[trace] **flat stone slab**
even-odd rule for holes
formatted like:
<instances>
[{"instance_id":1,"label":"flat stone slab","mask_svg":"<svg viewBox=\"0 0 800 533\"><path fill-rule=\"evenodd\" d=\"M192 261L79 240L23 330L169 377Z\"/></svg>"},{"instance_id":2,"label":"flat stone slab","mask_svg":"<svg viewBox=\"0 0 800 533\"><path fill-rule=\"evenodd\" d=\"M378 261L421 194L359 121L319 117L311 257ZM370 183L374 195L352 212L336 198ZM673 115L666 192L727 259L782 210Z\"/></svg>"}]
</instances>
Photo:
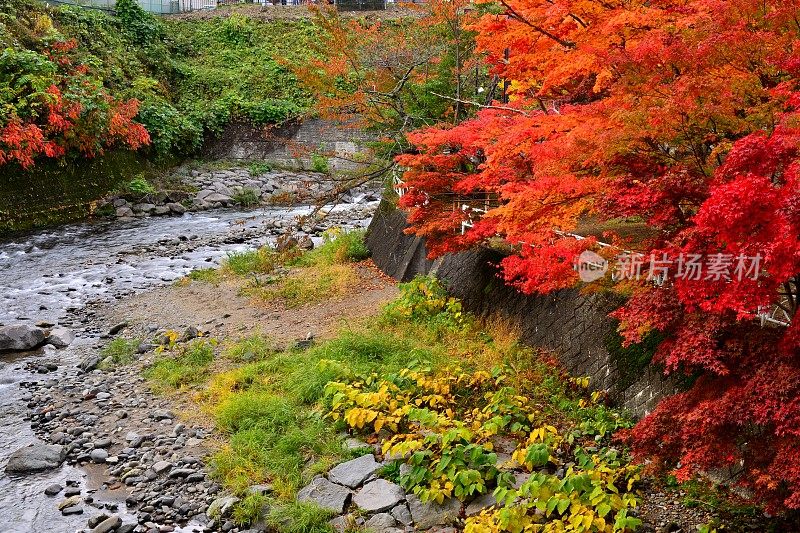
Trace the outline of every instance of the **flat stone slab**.
<instances>
[{"instance_id":1,"label":"flat stone slab","mask_svg":"<svg viewBox=\"0 0 800 533\"><path fill-rule=\"evenodd\" d=\"M460 512L461 504L457 499L453 498L446 499L441 505L434 502L422 502L416 495L410 494L407 499L410 511L416 527L419 529L426 529L437 526L445 526L455 523L458 519Z\"/></svg>"},{"instance_id":2,"label":"flat stone slab","mask_svg":"<svg viewBox=\"0 0 800 533\"><path fill-rule=\"evenodd\" d=\"M376 513L390 510L406 498L403 490L399 485L383 479L376 479L363 487L360 491L356 493L353 499L354 503L361 509L368 512Z\"/></svg>"},{"instance_id":3,"label":"flat stone slab","mask_svg":"<svg viewBox=\"0 0 800 533\"><path fill-rule=\"evenodd\" d=\"M343 513L349 501L352 494L348 488L334 483L322 477L317 477L310 484L299 491L297 495L297 501L302 502L311 502L324 509L332 511L338 514Z\"/></svg>"},{"instance_id":4,"label":"flat stone slab","mask_svg":"<svg viewBox=\"0 0 800 533\"><path fill-rule=\"evenodd\" d=\"M339 464L328 472L329 481L352 488L356 488L362 484L367 478L381 468L381 464L377 462L372 454L367 454L355 459Z\"/></svg>"},{"instance_id":5,"label":"flat stone slab","mask_svg":"<svg viewBox=\"0 0 800 533\"><path fill-rule=\"evenodd\" d=\"M28 447L22 448L11 454L6 469L6 473L22 474L26 473L39 472L56 468L63 462L66 456L66 450L60 445L49 445L40 443Z\"/></svg>"},{"instance_id":6,"label":"flat stone slab","mask_svg":"<svg viewBox=\"0 0 800 533\"><path fill-rule=\"evenodd\" d=\"M50 330L45 342L59 348L65 347L71 344L75 339L75 334L70 330L64 327L59 326Z\"/></svg>"}]
</instances>

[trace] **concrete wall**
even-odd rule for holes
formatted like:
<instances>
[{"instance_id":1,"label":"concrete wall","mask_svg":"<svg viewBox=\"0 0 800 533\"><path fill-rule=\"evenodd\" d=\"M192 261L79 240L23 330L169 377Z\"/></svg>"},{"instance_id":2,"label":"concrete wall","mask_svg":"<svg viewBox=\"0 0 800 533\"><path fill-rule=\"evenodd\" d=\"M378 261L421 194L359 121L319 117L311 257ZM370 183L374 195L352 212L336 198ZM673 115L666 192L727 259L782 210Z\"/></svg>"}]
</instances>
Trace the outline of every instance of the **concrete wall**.
<instances>
[{"instance_id":1,"label":"concrete wall","mask_svg":"<svg viewBox=\"0 0 800 533\"><path fill-rule=\"evenodd\" d=\"M673 380L664 378L659 370L628 358L625 351L615 349L619 342L615 321L607 315L624 301L614 294L582 294L576 289L563 290L544 296L527 296L508 286L499 279L493 266L503 257L496 252L483 248L446 256L435 261L427 260L424 240L402 232L407 226L405 215L385 200L370 225L367 241L375 262L384 272L399 280L407 281L418 274L435 274L445 285L451 294L461 299L465 309L482 316L499 315L518 327L524 343L554 351L565 368L574 376L591 376L593 388L605 390L616 403L638 417L650 412L661 398L679 391Z\"/></svg>"},{"instance_id":2,"label":"concrete wall","mask_svg":"<svg viewBox=\"0 0 800 533\"><path fill-rule=\"evenodd\" d=\"M369 137L362 132L318 119L310 119L299 123L290 123L279 128L255 127L246 122L236 121L229 123L220 135L207 141L203 148L204 156L211 159L257 160L270 162L283 167L312 169L312 154L317 153L325 156L331 169L355 168L352 159L359 153L359 148Z\"/></svg>"}]
</instances>

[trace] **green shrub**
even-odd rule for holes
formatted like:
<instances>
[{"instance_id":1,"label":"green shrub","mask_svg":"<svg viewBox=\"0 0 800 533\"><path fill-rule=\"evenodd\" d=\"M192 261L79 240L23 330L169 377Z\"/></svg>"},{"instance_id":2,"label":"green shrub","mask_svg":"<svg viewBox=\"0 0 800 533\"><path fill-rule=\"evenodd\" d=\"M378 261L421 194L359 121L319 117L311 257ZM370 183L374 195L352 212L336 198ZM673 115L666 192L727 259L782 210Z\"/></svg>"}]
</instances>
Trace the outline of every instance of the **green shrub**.
<instances>
[{"instance_id":1,"label":"green shrub","mask_svg":"<svg viewBox=\"0 0 800 533\"><path fill-rule=\"evenodd\" d=\"M125 190L131 193L144 195L149 194L155 193L156 191L155 187L151 184L143 177L136 177L125 185Z\"/></svg>"},{"instance_id":2,"label":"green shrub","mask_svg":"<svg viewBox=\"0 0 800 533\"><path fill-rule=\"evenodd\" d=\"M268 247L263 247L259 249L228 253L222 267L238 275L247 275L253 273L267 273L272 272L276 265L277 259L276 253Z\"/></svg>"},{"instance_id":3,"label":"green shrub","mask_svg":"<svg viewBox=\"0 0 800 533\"><path fill-rule=\"evenodd\" d=\"M238 204L244 207L251 207L260 204L260 198L257 192L250 188L242 188L237 190L236 190L232 197L233 200Z\"/></svg>"},{"instance_id":4,"label":"green shrub","mask_svg":"<svg viewBox=\"0 0 800 533\"><path fill-rule=\"evenodd\" d=\"M318 154L312 154L311 159L312 170L316 172L325 173L329 173L330 170L328 160L325 156Z\"/></svg>"},{"instance_id":5,"label":"green shrub","mask_svg":"<svg viewBox=\"0 0 800 533\"><path fill-rule=\"evenodd\" d=\"M336 228L323 232L323 243L313 250L301 256L294 263L300 265L343 264L360 261L370 256L364 240L366 232L365 230L344 230Z\"/></svg>"},{"instance_id":6,"label":"green shrub","mask_svg":"<svg viewBox=\"0 0 800 533\"><path fill-rule=\"evenodd\" d=\"M448 296L445 288L437 279L431 276L418 276L409 282L400 284L400 296L385 308L383 318L391 322L401 320L408 320L423 324L429 329L446 331L462 328L466 325L460 300Z\"/></svg>"},{"instance_id":7,"label":"green shrub","mask_svg":"<svg viewBox=\"0 0 800 533\"><path fill-rule=\"evenodd\" d=\"M251 162L248 166L248 170L251 176L258 176L266 173L272 171L272 167L269 163L265 162Z\"/></svg>"}]
</instances>

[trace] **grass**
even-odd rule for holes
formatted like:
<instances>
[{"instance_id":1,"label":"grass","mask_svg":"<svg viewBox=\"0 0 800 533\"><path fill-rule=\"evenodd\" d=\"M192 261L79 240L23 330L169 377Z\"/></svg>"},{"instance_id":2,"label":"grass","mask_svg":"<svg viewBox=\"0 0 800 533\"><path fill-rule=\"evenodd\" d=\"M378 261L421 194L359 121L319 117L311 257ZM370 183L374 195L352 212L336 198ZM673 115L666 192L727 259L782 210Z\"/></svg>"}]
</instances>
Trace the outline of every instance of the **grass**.
<instances>
[{"instance_id":1,"label":"grass","mask_svg":"<svg viewBox=\"0 0 800 533\"><path fill-rule=\"evenodd\" d=\"M225 357L232 361L236 362L245 363L262 360L275 354L275 350L271 342L261 335L255 334L244 338L230 345L224 352Z\"/></svg>"},{"instance_id":2,"label":"grass","mask_svg":"<svg viewBox=\"0 0 800 533\"><path fill-rule=\"evenodd\" d=\"M108 369L117 366L131 363L134 359L140 341L135 339L116 338L103 348L101 352L102 359L102 363L99 365L101 369ZM108 357L112 358L110 362L105 362Z\"/></svg>"},{"instance_id":3,"label":"grass","mask_svg":"<svg viewBox=\"0 0 800 533\"><path fill-rule=\"evenodd\" d=\"M187 275L188 279L193 281L197 281L214 284L218 284L221 280L221 276L219 270L215 268L205 268L203 269L197 269L192 271Z\"/></svg>"},{"instance_id":4,"label":"grass","mask_svg":"<svg viewBox=\"0 0 800 533\"><path fill-rule=\"evenodd\" d=\"M156 390L165 391L175 389L202 382L208 375L210 366L214 358L214 352L213 343L205 339L198 339L175 348L176 353L160 354L156 359L153 365L145 371L145 377L150 380Z\"/></svg>"},{"instance_id":5,"label":"grass","mask_svg":"<svg viewBox=\"0 0 800 533\"><path fill-rule=\"evenodd\" d=\"M260 199L258 193L254 190L250 188L243 188L236 190L232 197L233 201L244 207L252 207L257 205L260 203Z\"/></svg>"}]
</instances>

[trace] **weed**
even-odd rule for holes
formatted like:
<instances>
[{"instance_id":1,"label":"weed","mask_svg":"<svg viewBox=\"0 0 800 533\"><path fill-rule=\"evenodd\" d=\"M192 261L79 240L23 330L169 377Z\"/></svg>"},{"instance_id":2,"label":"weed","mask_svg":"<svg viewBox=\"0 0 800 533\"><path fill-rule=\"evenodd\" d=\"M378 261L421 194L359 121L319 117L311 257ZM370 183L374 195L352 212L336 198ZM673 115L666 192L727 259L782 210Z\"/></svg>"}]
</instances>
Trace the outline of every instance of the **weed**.
<instances>
[{"instance_id":1,"label":"weed","mask_svg":"<svg viewBox=\"0 0 800 533\"><path fill-rule=\"evenodd\" d=\"M234 508L232 517L235 524L242 526L246 526L258 520L267 507L268 498L260 494L250 494L238 502Z\"/></svg>"},{"instance_id":2,"label":"weed","mask_svg":"<svg viewBox=\"0 0 800 533\"><path fill-rule=\"evenodd\" d=\"M190 272L187 276L189 280L214 284L218 284L221 280L221 276L219 270L215 268L204 268L202 269L197 269Z\"/></svg>"},{"instance_id":3,"label":"weed","mask_svg":"<svg viewBox=\"0 0 800 533\"><path fill-rule=\"evenodd\" d=\"M267 247L263 247L259 249L228 253L226 258L223 263L222 269L241 276L247 275L253 273L267 273L272 272L277 263L275 251Z\"/></svg>"},{"instance_id":4,"label":"weed","mask_svg":"<svg viewBox=\"0 0 800 533\"><path fill-rule=\"evenodd\" d=\"M272 344L264 337L258 334L254 334L239 340L231 345L225 350L224 355L229 359L236 362L250 362L262 360L274 354L275 350Z\"/></svg>"},{"instance_id":5,"label":"weed","mask_svg":"<svg viewBox=\"0 0 800 533\"><path fill-rule=\"evenodd\" d=\"M291 273L274 286L268 287L253 287L243 290L244 294L249 294L267 301L277 299L283 300L287 307L297 307L318 301L339 297L345 294L358 281L356 273L347 265L332 264L334 265L321 265L298 269Z\"/></svg>"},{"instance_id":6,"label":"weed","mask_svg":"<svg viewBox=\"0 0 800 533\"><path fill-rule=\"evenodd\" d=\"M328 160L325 156L316 153L311 155L311 162L312 170L316 172L329 174L330 170Z\"/></svg>"},{"instance_id":7,"label":"weed","mask_svg":"<svg viewBox=\"0 0 800 533\"><path fill-rule=\"evenodd\" d=\"M101 369L108 369L115 366L127 364L133 361L140 341L121 338L116 338L102 349L101 354L103 361L100 366ZM107 362L107 358L112 360Z\"/></svg>"},{"instance_id":8,"label":"weed","mask_svg":"<svg viewBox=\"0 0 800 533\"><path fill-rule=\"evenodd\" d=\"M251 162L248 166L248 170L251 176L259 176L266 173L272 171L272 167L269 163L265 162Z\"/></svg>"},{"instance_id":9,"label":"weed","mask_svg":"<svg viewBox=\"0 0 800 533\"><path fill-rule=\"evenodd\" d=\"M294 263L298 265L341 264L363 260L369 256L369 252L364 241L366 230L354 230L348 231L336 228L323 232L323 242L320 246L298 258Z\"/></svg>"},{"instance_id":10,"label":"weed","mask_svg":"<svg viewBox=\"0 0 800 533\"><path fill-rule=\"evenodd\" d=\"M143 177L140 176L133 179L124 186L124 191L135 194L144 195L155 193L156 189Z\"/></svg>"},{"instance_id":11,"label":"weed","mask_svg":"<svg viewBox=\"0 0 800 533\"><path fill-rule=\"evenodd\" d=\"M275 506L270 513L268 517L268 523L275 529L284 533L331 533L334 529L327 523L333 514L311 504L298 502L292 502Z\"/></svg>"},{"instance_id":12,"label":"weed","mask_svg":"<svg viewBox=\"0 0 800 533\"><path fill-rule=\"evenodd\" d=\"M243 207L252 207L258 205L260 202L259 194L254 190L250 188L241 188L236 190L232 197L235 202Z\"/></svg>"},{"instance_id":13,"label":"weed","mask_svg":"<svg viewBox=\"0 0 800 533\"><path fill-rule=\"evenodd\" d=\"M174 389L185 386L198 383L205 379L208 374L208 369L214 358L213 342L205 339L199 339L178 347L178 353L174 355L160 355L149 369L145 370L145 377L152 381L156 389L163 390Z\"/></svg>"}]
</instances>

